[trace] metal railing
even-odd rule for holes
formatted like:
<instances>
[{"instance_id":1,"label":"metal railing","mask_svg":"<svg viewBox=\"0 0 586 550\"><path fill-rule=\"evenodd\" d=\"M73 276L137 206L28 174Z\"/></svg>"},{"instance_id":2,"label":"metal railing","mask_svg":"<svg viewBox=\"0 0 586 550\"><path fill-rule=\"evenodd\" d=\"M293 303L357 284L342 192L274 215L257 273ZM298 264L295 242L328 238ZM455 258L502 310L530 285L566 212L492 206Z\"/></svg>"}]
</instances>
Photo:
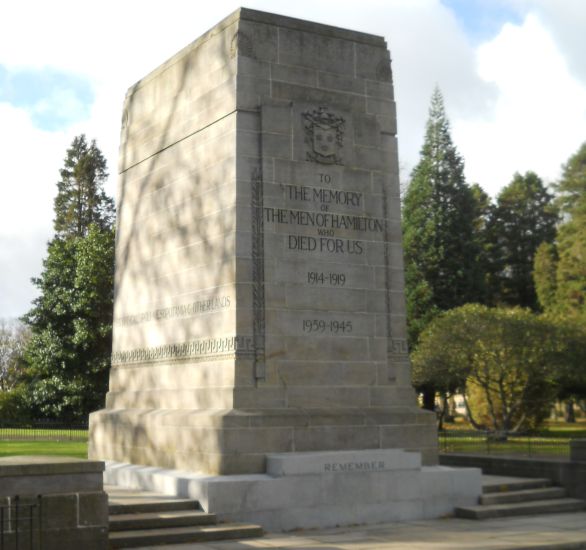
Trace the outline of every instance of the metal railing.
<instances>
[{"instance_id":1,"label":"metal railing","mask_svg":"<svg viewBox=\"0 0 586 550\"><path fill-rule=\"evenodd\" d=\"M0 550L36 550L42 548L42 530L41 525L42 503L40 494L38 497L27 498L23 499L18 496L5 499L4 503L0 504Z\"/></svg>"},{"instance_id":2,"label":"metal railing","mask_svg":"<svg viewBox=\"0 0 586 550\"><path fill-rule=\"evenodd\" d=\"M36 420L24 422L4 421L0 420L0 441L87 441L88 435L87 431L88 427L87 423L67 423L59 421L47 420Z\"/></svg>"},{"instance_id":3,"label":"metal railing","mask_svg":"<svg viewBox=\"0 0 586 550\"><path fill-rule=\"evenodd\" d=\"M446 453L481 454L552 458L570 458L570 444L571 438L554 437L531 433L508 433L454 430L440 430L439 435L439 452Z\"/></svg>"}]
</instances>

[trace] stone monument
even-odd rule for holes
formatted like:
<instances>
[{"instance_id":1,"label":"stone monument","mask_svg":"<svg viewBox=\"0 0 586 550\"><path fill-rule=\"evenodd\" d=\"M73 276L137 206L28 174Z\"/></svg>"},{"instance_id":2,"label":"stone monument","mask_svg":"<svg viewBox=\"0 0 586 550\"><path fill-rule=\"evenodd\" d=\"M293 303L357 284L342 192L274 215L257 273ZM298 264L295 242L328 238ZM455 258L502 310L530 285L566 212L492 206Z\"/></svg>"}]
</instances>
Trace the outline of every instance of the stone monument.
<instances>
[{"instance_id":1,"label":"stone monument","mask_svg":"<svg viewBox=\"0 0 586 550\"><path fill-rule=\"evenodd\" d=\"M264 474L269 454L398 449L421 453L425 465L437 462L435 416L418 408L411 384L406 335L395 108L389 52L382 37L241 8L129 89L124 105L119 170L115 305L112 365L106 407L90 417L90 456L111 461L210 474Z\"/></svg>"}]
</instances>

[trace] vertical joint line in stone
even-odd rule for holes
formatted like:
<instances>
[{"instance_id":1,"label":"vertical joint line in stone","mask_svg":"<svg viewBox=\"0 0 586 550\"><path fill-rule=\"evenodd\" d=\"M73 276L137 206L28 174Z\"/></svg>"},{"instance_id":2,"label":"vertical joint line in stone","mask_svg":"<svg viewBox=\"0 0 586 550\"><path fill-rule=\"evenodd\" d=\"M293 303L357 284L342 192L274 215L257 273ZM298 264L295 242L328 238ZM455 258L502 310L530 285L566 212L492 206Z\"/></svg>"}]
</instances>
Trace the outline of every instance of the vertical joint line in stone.
<instances>
[{"instance_id":1,"label":"vertical joint line in stone","mask_svg":"<svg viewBox=\"0 0 586 550\"><path fill-rule=\"evenodd\" d=\"M387 325L387 368L389 380L396 380L394 365L392 365L393 345L391 319L391 311L390 294L391 280L389 250L389 231L388 206L387 202L388 196L384 178L381 178L381 182L383 205L384 233L384 247L385 291L385 301Z\"/></svg>"},{"instance_id":2,"label":"vertical joint line in stone","mask_svg":"<svg viewBox=\"0 0 586 550\"><path fill-rule=\"evenodd\" d=\"M262 169L260 165L253 172L251 181L252 185L251 201L252 213L252 268L253 318L254 377L256 381L266 378L265 359L265 302L264 279L264 234L263 211L263 186ZM262 137L258 137L261 141L261 152L262 150ZM262 164L262 154L258 162Z\"/></svg>"}]
</instances>

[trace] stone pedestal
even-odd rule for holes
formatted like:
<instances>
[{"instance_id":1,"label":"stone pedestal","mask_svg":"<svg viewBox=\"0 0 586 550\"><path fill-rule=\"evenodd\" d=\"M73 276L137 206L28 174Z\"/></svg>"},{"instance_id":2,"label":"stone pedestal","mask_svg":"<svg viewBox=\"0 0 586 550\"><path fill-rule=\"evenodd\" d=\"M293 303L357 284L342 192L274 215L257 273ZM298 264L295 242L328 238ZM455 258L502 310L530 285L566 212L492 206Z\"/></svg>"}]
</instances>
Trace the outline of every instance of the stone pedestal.
<instances>
[{"instance_id":1,"label":"stone pedestal","mask_svg":"<svg viewBox=\"0 0 586 550\"><path fill-rule=\"evenodd\" d=\"M119 170L115 308L112 366L106 408L90 417L90 457L215 474L264 473L267 453L401 448L421 452L425 463L437 462L435 415L419 410L411 384L406 335L395 108L389 55L384 38L250 10L240 9L129 89L124 109Z\"/></svg>"},{"instance_id":2,"label":"stone pedestal","mask_svg":"<svg viewBox=\"0 0 586 550\"><path fill-rule=\"evenodd\" d=\"M218 476L209 476L179 471L110 463L107 468L106 482L139 489L153 490L186 498L197 498L205 511L216 514L220 520L259 523L266 531L285 531L302 528L316 528L395 521L407 521L451 515L455 506L476 506L481 490L481 470L474 468L452 468L440 466L421 466L421 454L394 449L378 449L374 450L268 454L266 474Z\"/></svg>"}]
</instances>

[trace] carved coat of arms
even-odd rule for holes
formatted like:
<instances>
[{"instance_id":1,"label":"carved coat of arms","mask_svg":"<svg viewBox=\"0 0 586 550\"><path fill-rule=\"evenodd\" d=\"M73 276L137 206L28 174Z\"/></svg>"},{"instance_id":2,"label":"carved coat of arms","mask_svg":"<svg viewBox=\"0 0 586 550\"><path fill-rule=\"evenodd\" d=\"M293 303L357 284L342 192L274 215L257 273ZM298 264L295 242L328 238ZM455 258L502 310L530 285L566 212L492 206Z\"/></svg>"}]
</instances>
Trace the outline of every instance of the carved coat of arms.
<instances>
[{"instance_id":1,"label":"carved coat of arms","mask_svg":"<svg viewBox=\"0 0 586 550\"><path fill-rule=\"evenodd\" d=\"M345 119L331 112L325 107L319 107L317 110L309 111L303 113L305 136L305 141L309 148L306 156L307 160L325 164L342 164L341 150L343 146L344 128Z\"/></svg>"}]
</instances>

